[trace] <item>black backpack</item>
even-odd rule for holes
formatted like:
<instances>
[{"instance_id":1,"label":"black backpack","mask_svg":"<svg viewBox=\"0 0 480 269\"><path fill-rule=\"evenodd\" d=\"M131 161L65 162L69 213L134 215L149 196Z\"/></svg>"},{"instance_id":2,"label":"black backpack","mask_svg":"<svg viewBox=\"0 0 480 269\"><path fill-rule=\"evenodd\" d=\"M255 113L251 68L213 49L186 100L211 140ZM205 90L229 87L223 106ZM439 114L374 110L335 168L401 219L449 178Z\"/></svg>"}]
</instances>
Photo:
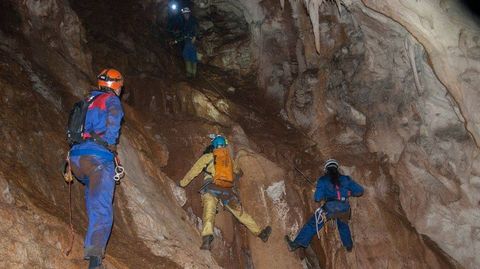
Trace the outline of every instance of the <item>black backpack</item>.
<instances>
[{"instance_id":1,"label":"black backpack","mask_svg":"<svg viewBox=\"0 0 480 269\"><path fill-rule=\"evenodd\" d=\"M67 140L70 146L84 142L83 134L85 130L85 120L89 105L93 103L94 100L102 94L97 95L88 97L74 104L74 105L70 113L67 128Z\"/></svg>"}]
</instances>

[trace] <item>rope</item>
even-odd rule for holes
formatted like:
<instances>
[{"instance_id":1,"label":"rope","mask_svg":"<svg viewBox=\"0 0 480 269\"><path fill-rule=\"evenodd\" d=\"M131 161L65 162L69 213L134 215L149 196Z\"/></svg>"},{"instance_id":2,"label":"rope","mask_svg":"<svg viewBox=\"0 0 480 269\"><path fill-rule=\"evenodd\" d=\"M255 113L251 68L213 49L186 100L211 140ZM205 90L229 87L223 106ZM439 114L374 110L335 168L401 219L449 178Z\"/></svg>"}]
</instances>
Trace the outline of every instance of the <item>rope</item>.
<instances>
[{"instance_id":1,"label":"rope","mask_svg":"<svg viewBox=\"0 0 480 269\"><path fill-rule=\"evenodd\" d=\"M69 213L70 231L70 243L68 248L65 253L66 256L69 256L73 248L74 239L75 235L73 225L72 202L72 194L71 187L73 183L71 182L69 182ZM71 171L69 167L70 173L71 175Z\"/></svg>"},{"instance_id":2,"label":"rope","mask_svg":"<svg viewBox=\"0 0 480 269\"><path fill-rule=\"evenodd\" d=\"M65 164L63 172L64 179L65 181L69 186L69 213L70 235L70 241L69 246L65 252L66 257L67 256L71 253L73 246L75 234L74 231L73 223L72 202L72 192L73 176L71 168L69 152L65 160Z\"/></svg>"},{"instance_id":3,"label":"rope","mask_svg":"<svg viewBox=\"0 0 480 269\"><path fill-rule=\"evenodd\" d=\"M319 229L319 225L323 223L326 231L327 227L325 226L327 225L327 221L326 214L322 208L320 207L316 209L314 216L315 216L316 228L317 237L320 239L320 233L321 229Z\"/></svg>"}]
</instances>

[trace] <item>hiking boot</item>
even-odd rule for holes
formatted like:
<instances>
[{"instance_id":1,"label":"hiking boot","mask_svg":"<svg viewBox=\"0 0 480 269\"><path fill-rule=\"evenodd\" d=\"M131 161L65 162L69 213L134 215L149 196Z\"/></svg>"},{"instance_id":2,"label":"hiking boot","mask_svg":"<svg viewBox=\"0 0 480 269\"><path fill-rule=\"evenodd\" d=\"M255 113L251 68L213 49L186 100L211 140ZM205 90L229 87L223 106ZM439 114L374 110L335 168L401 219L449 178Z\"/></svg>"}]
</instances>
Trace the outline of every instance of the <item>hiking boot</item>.
<instances>
[{"instance_id":1,"label":"hiking boot","mask_svg":"<svg viewBox=\"0 0 480 269\"><path fill-rule=\"evenodd\" d=\"M98 256L90 256L89 259L89 265L88 269L104 269L104 266L102 264L102 258Z\"/></svg>"},{"instance_id":2,"label":"hiking boot","mask_svg":"<svg viewBox=\"0 0 480 269\"><path fill-rule=\"evenodd\" d=\"M270 235L272 231L272 228L269 226L266 227L262 230L258 236L263 242L267 242Z\"/></svg>"},{"instance_id":3,"label":"hiking boot","mask_svg":"<svg viewBox=\"0 0 480 269\"><path fill-rule=\"evenodd\" d=\"M214 238L214 236L213 235L209 235L207 236L203 236L203 241L201 246L200 249L205 250L211 250L211 244Z\"/></svg>"},{"instance_id":4,"label":"hiking boot","mask_svg":"<svg viewBox=\"0 0 480 269\"><path fill-rule=\"evenodd\" d=\"M288 235L285 235L285 240L287 244L289 251L292 252L299 248L300 246L300 245L291 240L290 239Z\"/></svg>"}]
</instances>

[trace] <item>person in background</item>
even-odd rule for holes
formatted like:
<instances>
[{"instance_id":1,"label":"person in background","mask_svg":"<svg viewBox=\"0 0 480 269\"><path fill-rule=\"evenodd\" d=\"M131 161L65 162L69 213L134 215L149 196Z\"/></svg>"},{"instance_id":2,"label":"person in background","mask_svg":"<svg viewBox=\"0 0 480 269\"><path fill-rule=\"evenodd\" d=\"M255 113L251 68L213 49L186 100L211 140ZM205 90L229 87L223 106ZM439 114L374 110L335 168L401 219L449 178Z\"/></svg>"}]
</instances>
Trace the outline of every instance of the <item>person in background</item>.
<instances>
[{"instance_id":1,"label":"person in background","mask_svg":"<svg viewBox=\"0 0 480 269\"><path fill-rule=\"evenodd\" d=\"M172 36L170 37L174 39L172 40L177 40L181 37L182 33L181 33L183 21L182 16L180 13L180 9L179 5L180 4L175 1L170 1L168 7L167 29L167 32Z\"/></svg>"},{"instance_id":2,"label":"person in background","mask_svg":"<svg viewBox=\"0 0 480 269\"><path fill-rule=\"evenodd\" d=\"M183 22L181 32L181 39L184 43L182 54L185 62L186 72L186 78L195 78L197 71L197 61L198 63L196 43L197 39L197 27L198 27L196 19L192 16L190 8L186 7L181 10L183 17Z\"/></svg>"}]
</instances>

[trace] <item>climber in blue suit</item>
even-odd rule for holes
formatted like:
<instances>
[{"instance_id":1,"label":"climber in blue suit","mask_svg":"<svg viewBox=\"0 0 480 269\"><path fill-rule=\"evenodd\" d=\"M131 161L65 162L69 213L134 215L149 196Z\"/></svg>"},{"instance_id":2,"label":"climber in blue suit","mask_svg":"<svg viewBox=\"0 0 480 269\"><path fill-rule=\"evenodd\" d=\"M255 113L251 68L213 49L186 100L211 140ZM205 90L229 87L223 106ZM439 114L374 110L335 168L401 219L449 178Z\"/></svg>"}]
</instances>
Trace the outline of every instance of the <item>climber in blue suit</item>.
<instances>
[{"instance_id":1,"label":"climber in blue suit","mask_svg":"<svg viewBox=\"0 0 480 269\"><path fill-rule=\"evenodd\" d=\"M330 159L324 164L325 175L319 178L314 196L315 201L323 204L307 222L302 228L293 242L288 236L285 236L289 250L293 251L301 247L305 248L309 246L310 242L317 232L321 230L327 220L331 219L336 220L338 230L343 245L348 251L352 251L353 245L350 229L348 224L351 209L348 199L353 196L357 197L362 195L364 191L363 187L357 183L348 176L342 175L338 172L339 165L336 160Z\"/></svg>"},{"instance_id":2,"label":"climber in blue suit","mask_svg":"<svg viewBox=\"0 0 480 269\"><path fill-rule=\"evenodd\" d=\"M83 142L73 145L69 154L71 168L75 176L85 187L85 196L88 219L88 226L84 243L84 257L90 260L89 269L103 268L102 262L113 225L113 201L115 186L115 166L114 162L121 124L124 114L119 96L123 87L123 76L116 69L104 69L98 77L98 88L91 91L87 99L92 100L85 117L85 130L82 134Z\"/></svg>"}]
</instances>

